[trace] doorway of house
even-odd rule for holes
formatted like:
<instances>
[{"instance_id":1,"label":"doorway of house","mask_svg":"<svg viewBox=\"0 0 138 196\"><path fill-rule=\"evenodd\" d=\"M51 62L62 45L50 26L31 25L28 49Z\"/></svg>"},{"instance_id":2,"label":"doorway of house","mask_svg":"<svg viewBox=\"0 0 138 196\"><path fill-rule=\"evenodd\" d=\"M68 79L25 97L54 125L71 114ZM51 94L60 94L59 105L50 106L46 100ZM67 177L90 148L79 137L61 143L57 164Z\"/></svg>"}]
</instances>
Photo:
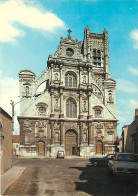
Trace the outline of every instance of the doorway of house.
<instances>
[{"instance_id":1,"label":"doorway of house","mask_svg":"<svg viewBox=\"0 0 138 196\"><path fill-rule=\"evenodd\" d=\"M97 142L96 140L96 154L102 154L103 152L103 146L102 141L98 140Z\"/></svg>"},{"instance_id":2,"label":"doorway of house","mask_svg":"<svg viewBox=\"0 0 138 196\"><path fill-rule=\"evenodd\" d=\"M38 156L45 156L45 142L41 141L39 141L38 144Z\"/></svg>"},{"instance_id":3,"label":"doorway of house","mask_svg":"<svg viewBox=\"0 0 138 196\"><path fill-rule=\"evenodd\" d=\"M65 151L67 156L78 155L78 137L76 131L70 129L70 130L67 131L65 137Z\"/></svg>"}]
</instances>

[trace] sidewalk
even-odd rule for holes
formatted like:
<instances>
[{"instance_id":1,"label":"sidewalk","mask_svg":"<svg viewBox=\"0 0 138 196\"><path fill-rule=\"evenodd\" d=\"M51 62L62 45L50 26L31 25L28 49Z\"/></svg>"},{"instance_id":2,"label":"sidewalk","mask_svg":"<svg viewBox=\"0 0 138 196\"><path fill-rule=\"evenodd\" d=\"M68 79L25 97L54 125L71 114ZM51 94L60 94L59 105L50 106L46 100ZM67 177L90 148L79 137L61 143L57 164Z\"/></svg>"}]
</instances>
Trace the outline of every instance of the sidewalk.
<instances>
[{"instance_id":1,"label":"sidewalk","mask_svg":"<svg viewBox=\"0 0 138 196\"><path fill-rule=\"evenodd\" d=\"M1 195L3 196L3 195L6 191L9 186L16 180L20 177L25 169L25 167L13 166L11 166L13 167L9 169L1 175Z\"/></svg>"}]
</instances>

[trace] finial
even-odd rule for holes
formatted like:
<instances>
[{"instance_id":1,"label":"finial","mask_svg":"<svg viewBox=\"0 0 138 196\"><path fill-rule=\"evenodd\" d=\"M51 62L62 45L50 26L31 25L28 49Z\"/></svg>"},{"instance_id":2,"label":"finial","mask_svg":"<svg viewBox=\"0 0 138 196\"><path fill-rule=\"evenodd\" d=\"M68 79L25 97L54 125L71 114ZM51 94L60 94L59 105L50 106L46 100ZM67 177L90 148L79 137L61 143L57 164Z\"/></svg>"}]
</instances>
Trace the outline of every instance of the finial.
<instances>
[{"instance_id":1,"label":"finial","mask_svg":"<svg viewBox=\"0 0 138 196\"><path fill-rule=\"evenodd\" d=\"M67 30L69 34L68 35L69 37L71 32L73 32L69 29Z\"/></svg>"}]
</instances>

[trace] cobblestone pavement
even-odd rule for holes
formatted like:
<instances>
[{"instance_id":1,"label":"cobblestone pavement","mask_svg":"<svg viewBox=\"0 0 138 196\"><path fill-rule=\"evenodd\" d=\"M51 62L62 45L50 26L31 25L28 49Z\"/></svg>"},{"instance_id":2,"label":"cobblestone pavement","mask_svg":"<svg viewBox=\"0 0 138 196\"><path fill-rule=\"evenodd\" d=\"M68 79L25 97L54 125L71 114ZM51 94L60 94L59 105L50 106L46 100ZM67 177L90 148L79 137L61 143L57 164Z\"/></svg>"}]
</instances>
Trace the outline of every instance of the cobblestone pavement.
<instances>
[{"instance_id":1,"label":"cobblestone pavement","mask_svg":"<svg viewBox=\"0 0 138 196\"><path fill-rule=\"evenodd\" d=\"M86 195L101 196L105 195L108 196L123 196L130 195L132 196L137 194L137 188L138 182L137 178L127 177L115 177L110 174L108 170L108 167L104 166L96 167L92 166L87 159L58 159L46 158L42 159L34 158L30 159L24 158L19 158L14 165L26 167L25 171L8 189L4 195L23 196L32 196L30 195L49 196L51 195L56 196L88 196Z\"/></svg>"}]
</instances>

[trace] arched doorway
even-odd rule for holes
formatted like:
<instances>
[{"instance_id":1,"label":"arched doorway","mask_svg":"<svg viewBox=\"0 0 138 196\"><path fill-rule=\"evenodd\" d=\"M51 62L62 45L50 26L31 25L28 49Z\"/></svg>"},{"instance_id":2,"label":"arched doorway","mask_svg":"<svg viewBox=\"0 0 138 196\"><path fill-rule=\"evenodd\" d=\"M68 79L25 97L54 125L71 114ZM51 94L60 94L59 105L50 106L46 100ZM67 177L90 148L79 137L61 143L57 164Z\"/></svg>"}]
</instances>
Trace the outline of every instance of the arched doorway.
<instances>
[{"instance_id":1,"label":"arched doorway","mask_svg":"<svg viewBox=\"0 0 138 196\"><path fill-rule=\"evenodd\" d=\"M65 139L65 152L67 156L76 155L78 155L78 138L77 133L73 130L69 130L66 132Z\"/></svg>"},{"instance_id":2,"label":"arched doorway","mask_svg":"<svg viewBox=\"0 0 138 196\"><path fill-rule=\"evenodd\" d=\"M38 156L45 156L45 143L43 141L39 141L38 144Z\"/></svg>"},{"instance_id":3,"label":"arched doorway","mask_svg":"<svg viewBox=\"0 0 138 196\"><path fill-rule=\"evenodd\" d=\"M98 140L96 142L96 154L102 154L103 152L103 146L102 141Z\"/></svg>"}]
</instances>

